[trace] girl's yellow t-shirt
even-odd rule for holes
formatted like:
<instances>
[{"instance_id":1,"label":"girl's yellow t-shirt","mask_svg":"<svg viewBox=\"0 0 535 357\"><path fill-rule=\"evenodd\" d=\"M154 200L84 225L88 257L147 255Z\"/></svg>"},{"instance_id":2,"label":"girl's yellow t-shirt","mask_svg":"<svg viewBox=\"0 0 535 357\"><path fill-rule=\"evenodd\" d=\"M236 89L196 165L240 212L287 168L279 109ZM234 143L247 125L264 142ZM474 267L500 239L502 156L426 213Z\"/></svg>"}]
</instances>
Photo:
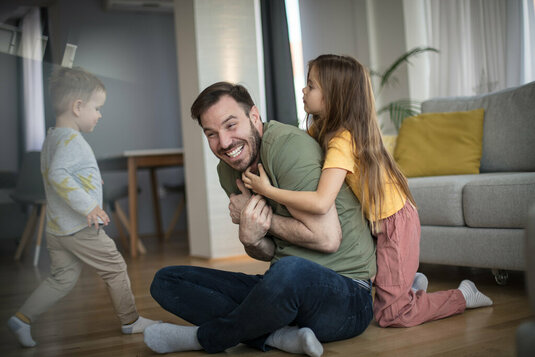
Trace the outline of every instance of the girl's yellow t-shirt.
<instances>
[{"instance_id":1,"label":"girl's yellow t-shirt","mask_svg":"<svg viewBox=\"0 0 535 357\"><path fill-rule=\"evenodd\" d=\"M329 141L324 164L322 169L335 168L340 168L348 171L345 180L361 203L362 201L358 163L353 154L353 142L351 134L348 130L344 130L336 135ZM370 214L375 210L363 205L362 208L367 219L371 221L377 221L388 217L394 214L404 207L406 198L396 184L387 178L386 186L384 190L385 194L381 211L377 217ZM365 191L368 189L365 186Z\"/></svg>"}]
</instances>

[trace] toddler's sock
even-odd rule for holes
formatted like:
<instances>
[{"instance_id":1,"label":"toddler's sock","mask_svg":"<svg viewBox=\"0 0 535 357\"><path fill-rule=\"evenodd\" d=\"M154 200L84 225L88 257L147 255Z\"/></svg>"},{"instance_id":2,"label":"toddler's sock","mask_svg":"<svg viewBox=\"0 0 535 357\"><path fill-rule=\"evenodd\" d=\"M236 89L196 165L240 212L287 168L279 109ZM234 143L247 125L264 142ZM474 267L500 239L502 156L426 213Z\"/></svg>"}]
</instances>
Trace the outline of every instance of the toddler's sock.
<instances>
[{"instance_id":1,"label":"toddler's sock","mask_svg":"<svg viewBox=\"0 0 535 357\"><path fill-rule=\"evenodd\" d=\"M322 355L323 351L323 347L316 337L314 333L311 329L306 327L302 328L299 328L295 326L286 326L275 331L266 339L266 344L270 346L286 352L297 354L305 354L311 357L318 357Z\"/></svg>"},{"instance_id":2,"label":"toddler's sock","mask_svg":"<svg viewBox=\"0 0 535 357\"><path fill-rule=\"evenodd\" d=\"M466 308L474 308L493 305L493 301L488 297L482 293L478 290L473 282L469 280L463 280L460 284L458 288L463 295L466 301Z\"/></svg>"},{"instance_id":3,"label":"toddler's sock","mask_svg":"<svg viewBox=\"0 0 535 357\"><path fill-rule=\"evenodd\" d=\"M422 290L427 291L428 284L428 280L426 276L422 273L416 272L415 277L411 288L414 291Z\"/></svg>"},{"instance_id":4,"label":"toddler's sock","mask_svg":"<svg viewBox=\"0 0 535 357\"><path fill-rule=\"evenodd\" d=\"M28 324L22 321L18 318L13 315L8 321L8 327L11 332L16 336L20 344L24 347L34 347L37 343L32 339L31 332L31 326Z\"/></svg>"},{"instance_id":5,"label":"toddler's sock","mask_svg":"<svg viewBox=\"0 0 535 357\"><path fill-rule=\"evenodd\" d=\"M201 350L202 348L197 338L197 334L198 326L184 326L165 323L159 323L148 327L144 332L144 341L149 348L155 352L160 353L165 353L197 350Z\"/></svg>"},{"instance_id":6,"label":"toddler's sock","mask_svg":"<svg viewBox=\"0 0 535 357\"><path fill-rule=\"evenodd\" d=\"M147 327L156 324L163 322L159 320L157 321L148 319L141 316L139 316L137 320L134 322L130 324L120 326L123 334L127 334L142 333Z\"/></svg>"}]
</instances>

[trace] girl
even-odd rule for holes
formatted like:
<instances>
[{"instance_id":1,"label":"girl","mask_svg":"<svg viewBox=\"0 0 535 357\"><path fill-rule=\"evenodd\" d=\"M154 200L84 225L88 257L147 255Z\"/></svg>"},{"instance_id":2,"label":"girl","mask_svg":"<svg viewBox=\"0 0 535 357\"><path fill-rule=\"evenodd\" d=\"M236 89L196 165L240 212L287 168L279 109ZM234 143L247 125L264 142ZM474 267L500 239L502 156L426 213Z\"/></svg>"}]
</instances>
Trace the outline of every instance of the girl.
<instances>
[{"instance_id":1,"label":"girl","mask_svg":"<svg viewBox=\"0 0 535 357\"><path fill-rule=\"evenodd\" d=\"M374 281L375 289L374 310L375 318L380 326L409 327L462 312L466 309L491 305L492 301L480 292L470 280L463 280L457 289L426 294L427 280L423 274L416 274L419 262L420 223L414 200L410 192L407 181L384 146L376 117L371 82L366 70L356 59L346 56L322 55L310 62L306 86L303 90L304 108L312 122L308 130L326 152L322 174L315 192L297 192L278 189L272 186L261 165L258 176L247 170L243 176L244 184L255 192L292 208L317 214L324 214L333 204L345 180L361 203L363 215L369 220L372 232L377 239L377 274ZM415 276L426 282L412 281Z\"/></svg>"}]
</instances>

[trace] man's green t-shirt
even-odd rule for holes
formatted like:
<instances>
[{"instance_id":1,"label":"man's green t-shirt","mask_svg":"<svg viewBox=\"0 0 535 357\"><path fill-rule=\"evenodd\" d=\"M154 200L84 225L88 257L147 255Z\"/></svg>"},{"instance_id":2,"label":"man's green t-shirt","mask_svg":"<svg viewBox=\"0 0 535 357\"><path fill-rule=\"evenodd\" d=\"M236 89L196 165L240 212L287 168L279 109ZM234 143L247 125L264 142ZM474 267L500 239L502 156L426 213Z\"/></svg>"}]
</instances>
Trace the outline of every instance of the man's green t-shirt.
<instances>
[{"instance_id":1,"label":"man's green t-shirt","mask_svg":"<svg viewBox=\"0 0 535 357\"><path fill-rule=\"evenodd\" d=\"M345 276L357 279L368 279L375 275L376 271L375 245L367 225L362 217L360 204L348 186L344 183L336 199L336 206L341 226L343 238L338 251L333 253L323 253L298 246L271 235L276 246L272 264L285 256L298 256L320 264ZM305 132L295 127L273 121L264 124L260 152L260 160L274 187L295 191L315 191L321 174L323 153L317 142ZM221 185L227 194L240 193L236 185L236 178L241 178L241 173L233 169L221 160L218 166L218 172ZM275 214L287 217L291 216L286 207L274 201L267 199Z\"/></svg>"}]
</instances>

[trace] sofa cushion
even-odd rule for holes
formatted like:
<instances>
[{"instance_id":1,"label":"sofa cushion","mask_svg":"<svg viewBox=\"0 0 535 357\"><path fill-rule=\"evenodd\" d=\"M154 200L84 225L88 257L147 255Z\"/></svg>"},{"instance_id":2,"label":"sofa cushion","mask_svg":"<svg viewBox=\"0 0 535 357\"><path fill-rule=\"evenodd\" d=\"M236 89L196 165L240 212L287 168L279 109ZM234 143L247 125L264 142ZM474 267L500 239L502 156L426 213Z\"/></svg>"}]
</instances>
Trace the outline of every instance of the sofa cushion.
<instances>
[{"instance_id":1,"label":"sofa cushion","mask_svg":"<svg viewBox=\"0 0 535 357\"><path fill-rule=\"evenodd\" d=\"M463 191L463 200L464 218L467 226L471 227L486 228L525 228L527 221L527 213L531 205L535 203L535 172L529 173L491 173L482 175L478 178L467 183L466 184Z\"/></svg>"},{"instance_id":2,"label":"sofa cushion","mask_svg":"<svg viewBox=\"0 0 535 357\"><path fill-rule=\"evenodd\" d=\"M420 262L425 263L453 265L486 268L514 270L524 270L526 264L524 250L524 229L516 229L478 228L458 227L423 226L421 232L420 255Z\"/></svg>"},{"instance_id":3,"label":"sofa cushion","mask_svg":"<svg viewBox=\"0 0 535 357\"><path fill-rule=\"evenodd\" d=\"M471 110L473 111L437 113L426 113L404 119L400 129L394 153L394 157L403 173L408 177L438 176L443 175L474 174L479 173L480 162L482 153L482 144L484 109Z\"/></svg>"},{"instance_id":4,"label":"sofa cushion","mask_svg":"<svg viewBox=\"0 0 535 357\"><path fill-rule=\"evenodd\" d=\"M484 107L485 113L483 136L483 149L480 172L528 171L535 171L535 142L534 138L535 128L535 81L525 85L496 92L477 96L467 97L437 98L422 102L422 112L445 112L466 111Z\"/></svg>"},{"instance_id":5,"label":"sofa cushion","mask_svg":"<svg viewBox=\"0 0 535 357\"><path fill-rule=\"evenodd\" d=\"M451 175L447 176L421 177L408 179L409 187L416 202L420 219L422 225L451 226L465 226L463 211L463 203L462 192L465 185L472 180L476 179L481 175Z\"/></svg>"}]
</instances>

